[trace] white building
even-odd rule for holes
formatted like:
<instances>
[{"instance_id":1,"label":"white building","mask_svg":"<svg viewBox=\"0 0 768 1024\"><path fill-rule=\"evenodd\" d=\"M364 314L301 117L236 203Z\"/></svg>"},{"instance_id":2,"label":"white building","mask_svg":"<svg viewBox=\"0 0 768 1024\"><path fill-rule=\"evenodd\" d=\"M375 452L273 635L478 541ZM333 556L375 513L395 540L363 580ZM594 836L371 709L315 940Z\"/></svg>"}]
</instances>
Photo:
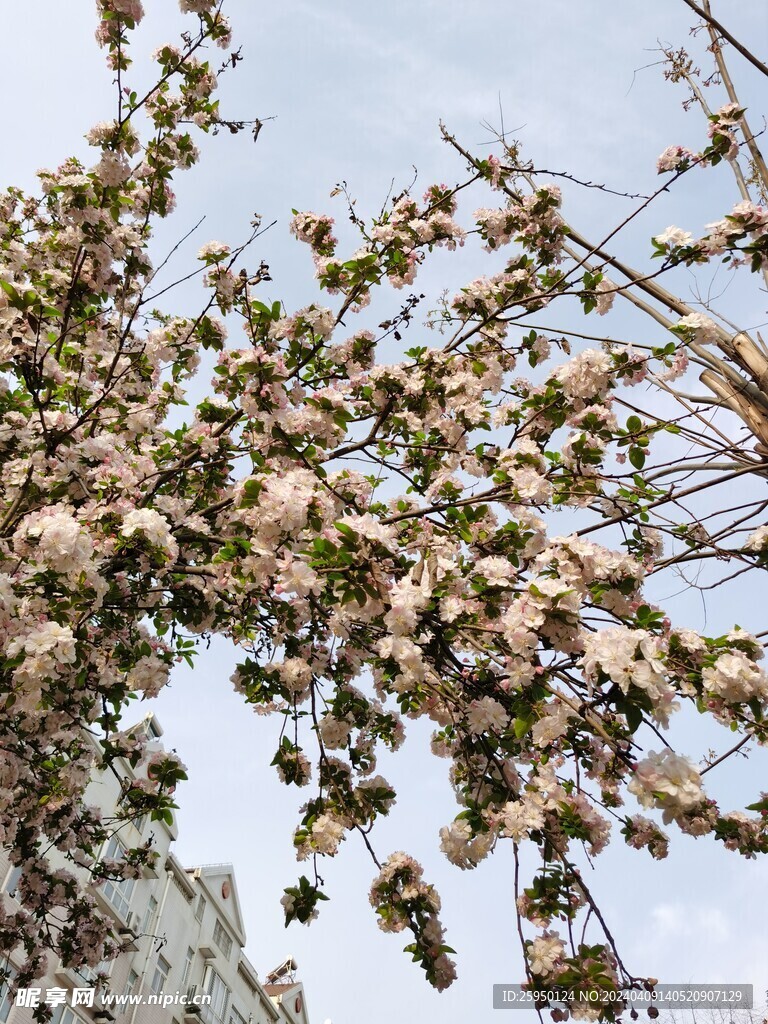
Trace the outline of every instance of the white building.
<instances>
[{"instance_id":1,"label":"white building","mask_svg":"<svg viewBox=\"0 0 768 1024\"><path fill-rule=\"evenodd\" d=\"M169 849L176 836L176 827L144 819L120 826L125 847L137 846L153 834L158 866L137 880L109 881L93 889L100 909L114 921L114 932L122 951L98 971L103 981L87 968L78 972L50 962L48 973L14 1000L5 989L0 992L0 1024L32 1024L35 1003L53 1006L53 1024L204 1024L309 1024L302 985L294 980L295 963L289 959L262 983L243 951L246 937L232 864L217 864L185 869ZM86 802L100 808L105 819L114 815L119 797L119 783L112 772L95 773L85 795ZM3 881L3 900L13 901L20 871L10 866L7 853L0 848L0 877ZM158 750L162 731L153 715L136 727L145 729ZM103 855L119 858L121 840L112 836ZM121 766L127 775L133 771L125 761Z\"/></svg>"}]
</instances>

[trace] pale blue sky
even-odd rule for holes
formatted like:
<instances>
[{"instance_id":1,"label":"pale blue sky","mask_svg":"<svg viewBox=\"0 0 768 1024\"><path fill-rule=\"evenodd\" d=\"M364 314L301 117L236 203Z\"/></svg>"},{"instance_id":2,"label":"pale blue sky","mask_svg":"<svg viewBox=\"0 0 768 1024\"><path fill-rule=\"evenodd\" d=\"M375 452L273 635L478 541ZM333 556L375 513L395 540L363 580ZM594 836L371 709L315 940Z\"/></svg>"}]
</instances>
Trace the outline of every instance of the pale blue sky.
<instances>
[{"instance_id":1,"label":"pale blue sky","mask_svg":"<svg viewBox=\"0 0 768 1024\"><path fill-rule=\"evenodd\" d=\"M705 130L698 116L681 111L682 91L662 81L659 68L632 72L658 59L657 40L679 44L688 40L689 12L681 0L649 0L639 5L601 0L548 0L536 6L516 0L391 0L385 3L228 0L226 7L247 60L222 82L221 104L232 117L273 116L255 146L244 136L204 140L202 166L176 179L180 211L157 233L160 248L169 246L204 213L208 219L175 263L182 274L198 245L213 237L236 243L254 210L279 221L253 255L270 261L275 280L271 295L294 307L317 297L307 250L287 237L291 207L345 213L328 198L333 185L344 178L368 213L380 205L392 179L402 188L418 167L420 184L459 181L464 167L439 139L440 117L472 149L488 140L482 121L497 122L500 96L506 121L538 164L640 192L655 187L654 159L671 142L698 147ZM313 1024L390 1024L391 1020L484 1024L499 1019L491 1008L491 984L522 979L511 886L511 851L502 849L475 872L459 873L437 851L437 831L457 813L446 780L446 765L422 753L429 728L409 722L405 755L380 764L401 793L391 819L377 826L379 852L405 847L420 858L443 897L448 939L458 950L459 981L442 996L432 992L401 950L404 940L379 933L366 896L374 870L361 847L322 867L331 899L312 928L282 929L279 894L298 874L290 839L299 798L267 767L279 723L257 718L243 706L227 681L237 659L228 644L219 641L203 654L195 671L180 670L156 708L167 735L191 770L181 794L179 855L185 863L233 861L249 934L248 953L263 975L291 952L298 960ZM658 866L644 853L628 852L617 839L600 859L594 884L629 965L667 981L744 981L768 987L768 865L745 861L709 843L674 835L669 860ZM81 137L92 122L112 115L114 97L95 42L92 0L3 0L0 66L4 90L0 184L31 185L34 170L86 149ZM735 196L726 176L700 174L628 233L622 251L631 259L643 259L649 236L674 222L695 231L723 213ZM727 606L710 604L708 627L764 627L765 592L754 585L729 593ZM568 189L567 219L589 236L604 232L626 206L598 194ZM417 284L435 293L485 272L470 248L452 260L441 256ZM751 41L768 39L768 13L762 0L716 3L735 31ZM150 13L138 39L147 50L168 38L177 22L175 0L144 0ZM750 324L766 319L764 298L737 285L728 299ZM739 63L737 77L755 110L767 105L754 76ZM682 597L673 605L690 626L703 626L700 603ZM717 792L735 792L736 765L717 780ZM767 787L755 761L749 780L749 795ZM198 294L192 286L178 294L179 309L192 308ZM376 310L380 320L401 297L390 293ZM712 729L712 745L723 749L728 736ZM628 315L619 324L638 328Z\"/></svg>"}]
</instances>

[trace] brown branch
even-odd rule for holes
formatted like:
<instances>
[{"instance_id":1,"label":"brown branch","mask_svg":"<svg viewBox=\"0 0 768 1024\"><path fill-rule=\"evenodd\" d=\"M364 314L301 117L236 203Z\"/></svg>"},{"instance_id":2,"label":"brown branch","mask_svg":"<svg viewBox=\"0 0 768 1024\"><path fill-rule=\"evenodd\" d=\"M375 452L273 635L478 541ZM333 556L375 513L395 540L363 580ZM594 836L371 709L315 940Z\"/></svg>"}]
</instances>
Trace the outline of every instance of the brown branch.
<instances>
[{"instance_id":1,"label":"brown branch","mask_svg":"<svg viewBox=\"0 0 768 1024\"><path fill-rule=\"evenodd\" d=\"M705 22L712 27L738 51L747 60L764 75L768 78L768 65L762 62L741 43L711 14L698 5L694 0L683 0L683 2Z\"/></svg>"}]
</instances>

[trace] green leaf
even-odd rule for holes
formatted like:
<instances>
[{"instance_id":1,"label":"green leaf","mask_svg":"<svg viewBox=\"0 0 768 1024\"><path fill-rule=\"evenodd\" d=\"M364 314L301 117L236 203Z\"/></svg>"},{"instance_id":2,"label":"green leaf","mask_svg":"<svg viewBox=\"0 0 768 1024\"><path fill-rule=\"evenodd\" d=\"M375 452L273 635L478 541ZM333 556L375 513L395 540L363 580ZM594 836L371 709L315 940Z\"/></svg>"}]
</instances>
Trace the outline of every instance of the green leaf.
<instances>
[{"instance_id":1,"label":"green leaf","mask_svg":"<svg viewBox=\"0 0 768 1024\"><path fill-rule=\"evenodd\" d=\"M11 305L16 308L21 308L21 299L16 289L8 282L0 279L0 287L9 297Z\"/></svg>"},{"instance_id":2,"label":"green leaf","mask_svg":"<svg viewBox=\"0 0 768 1024\"><path fill-rule=\"evenodd\" d=\"M631 448L628 455L631 465L638 470L644 467L646 460L645 452L639 448Z\"/></svg>"},{"instance_id":3,"label":"green leaf","mask_svg":"<svg viewBox=\"0 0 768 1024\"><path fill-rule=\"evenodd\" d=\"M358 540L358 535L352 527L345 523L341 522L334 523L338 532L350 540L357 542Z\"/></svg>"},{"instance_id":4,"label":"green leaf","mask_svg":"<svg viewBox=\"0 0 768 1024\"><path fill-rule=\"evenodd\" d=\"M643 719L643 713L641 708L634 704L627 704L625 707L625 716L630 729L632 733L635 733L642 723Z\"/></svg>"},{"instance_id":5,"label":"green leaf","mask_svg":"<svg viewBox=\"0 0 768 1024\"><path fill-rule=\"evenodd\" d=\"M516 718L514 722L513 729L516 738L521 739L524 737L531 727L533 721L531 717L524 717Z\"/></svg>"}]
</instances>

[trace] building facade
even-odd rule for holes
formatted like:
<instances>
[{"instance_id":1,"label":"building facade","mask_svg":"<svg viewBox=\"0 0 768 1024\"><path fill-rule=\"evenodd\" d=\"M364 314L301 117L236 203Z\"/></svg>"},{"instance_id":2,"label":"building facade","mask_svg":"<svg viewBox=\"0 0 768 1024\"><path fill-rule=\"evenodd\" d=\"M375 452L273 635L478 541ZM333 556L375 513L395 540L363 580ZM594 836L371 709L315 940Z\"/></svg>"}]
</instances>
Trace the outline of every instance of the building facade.
<instances>
[{"instance_id":1,"label":"building facade","mask_svg":"<svg viewBox=\"0 0 768 1024\"><path fill-rule=\"evenodd\" d=\"M0 1024L32 1024L35 1006L45 1004L53 1009L53 1024L295 1024L309 1024L302 984L294 979L295 964L289 959L262 982L244 953L246 937L232 864L219 864L183 867L170 849L177 833L175 825L139 819L122 825L108 842L103 857L119 858L122 849L140 845L152 834L158 865L136 880L108 881L92 889L101 911L113 921L113 931L121 950L117 957L101 965L97 971L86 968L77 971L49 962L48 973L31 987L12 996L6 985L0 992ZM111 772L95 773L85 793L86 802L99 808L105 819L115 814L120 795L119 782ZM3 900L15 900L20 871L10 865L6 851L0 849L0 877L3 881ZM161 749L162 730L153 715L136 727L147 731L151 749ZM129 764L123 763L126 774L132 774Z\"/></svg>"}]
</instances>

